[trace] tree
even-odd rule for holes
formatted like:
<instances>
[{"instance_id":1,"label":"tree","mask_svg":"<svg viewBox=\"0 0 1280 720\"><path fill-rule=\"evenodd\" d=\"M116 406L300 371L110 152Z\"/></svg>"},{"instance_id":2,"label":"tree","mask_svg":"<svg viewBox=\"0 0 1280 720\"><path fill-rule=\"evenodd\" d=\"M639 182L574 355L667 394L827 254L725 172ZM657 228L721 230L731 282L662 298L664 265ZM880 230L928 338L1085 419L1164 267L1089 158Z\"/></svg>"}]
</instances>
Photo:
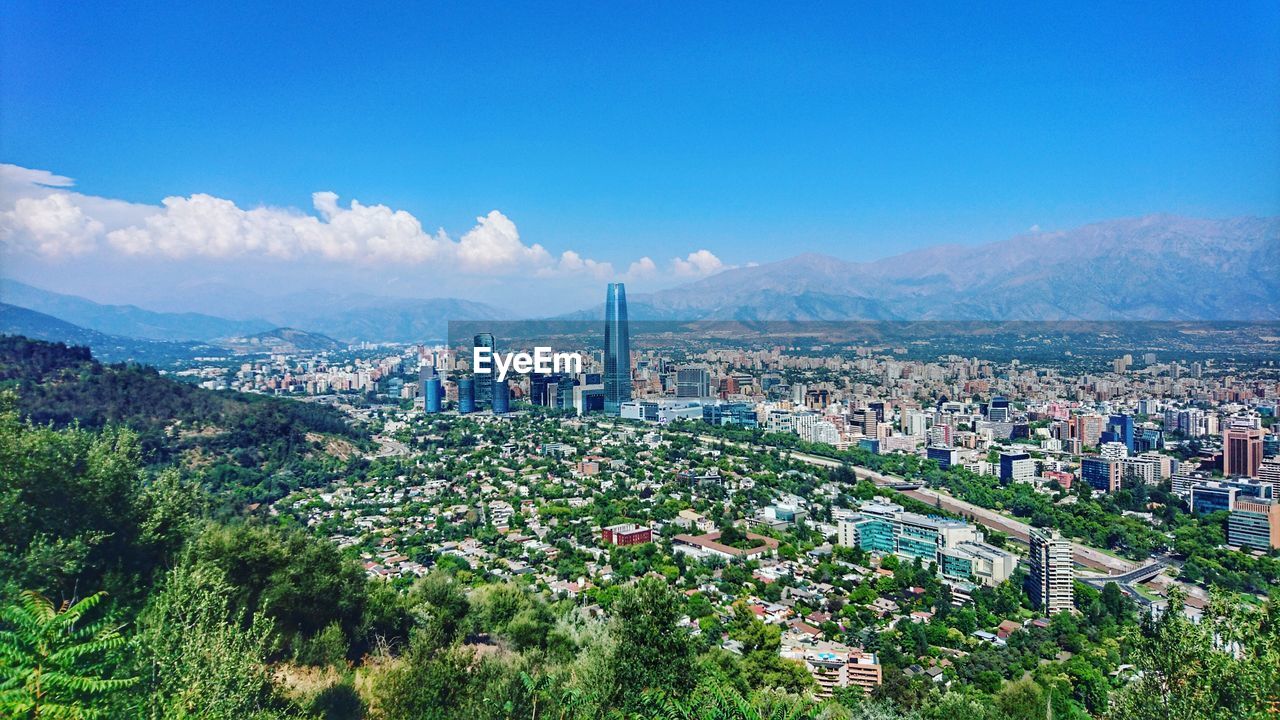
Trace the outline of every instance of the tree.
<instances>
[{"instance_id":1,"label":"tree","mask_svg":"<svg viewBox=\"0 0 1280 720\"><path fill-rule=\"evenodd\" d=\"M643 695L646 691L662 690L674 698L682 698L690 692L696 683L693 645L687 632L677 625L681 615L681 598L668 584L650 576L622 590L612 609L614 619L613 632L617 640L611 664L616 681L615 706L637 711Z\"/></svg>"},{"instance_id":2,"label":"tree","mask_svg":"<svg viewBox=\"0 0 1280 720\"><path fill-rule=\"evenodd\" d=\"M97 593L72 604L67 602L57 609L49 599L33 591L23 591L17 601L0 610L0 711L12 718L92 718L104 715L103 708L110 694L136 684L137 678L109 678L109 673L93 667L95 659L121 647L125 641L118 628L99 621L81 624L84 619L103 599L105 593Z\"/></svg>"},{"instance_id":3,"label":"tree","mask_svg":"<svg viewBox=\"0 0 1280 720\"><path fill-rule=\"evenodd\" d=\"M1114 695L1110 717L1116 720L1151 720L1190 717L1215 719L1262 717L1268 703L1280 697L1280 611L1274 598L1259 610L1245 608L1215 593L1200 623L1193 622L1183 614L1183 594L1177 589L1170 592L1168 608L1156 620L1145 616L1138 632L1130 635L1133 661L1141 677Z\"/></svg>"},{"instance_id":4,"label":"tree","mask_svg":"<svg viewBox=\"0 0 1280 720\"><path fill-rule=\"evenodd\" d=\"M233 604L234 590L208 568L195 567L188 559L170 572L141 615L133 649L139 659L140 673L147 678L147 711L152 718L188 717L195 716L212 720L271 717L278 707L265 662L274 650L272 622L261 613L247 617Z\"/></svg>"}]
</instances>

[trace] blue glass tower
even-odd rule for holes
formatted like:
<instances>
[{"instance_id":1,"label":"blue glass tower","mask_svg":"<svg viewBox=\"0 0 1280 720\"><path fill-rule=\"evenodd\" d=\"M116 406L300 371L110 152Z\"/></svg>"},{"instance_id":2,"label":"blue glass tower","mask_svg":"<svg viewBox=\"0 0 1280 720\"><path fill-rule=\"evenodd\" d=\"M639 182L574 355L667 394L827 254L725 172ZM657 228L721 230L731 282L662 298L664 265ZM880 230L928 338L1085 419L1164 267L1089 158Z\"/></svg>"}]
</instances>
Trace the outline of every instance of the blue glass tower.
<instances>
[{"instance_id":1,"label":"blue glass tower","mask_svg":"<svg viewBox=\"0 0 1280 720\"><path fill-rule=\"evenodd\" d=\"M506 381L494 383L493 390L492 410L494 414L504 414L510 412L510 389Z\"/></svg>"},{"instance_id":2,"label":"blue glass tower","mask_svg":"<svg viewBox=\"0 0 1280 720\"><path fill-rule=\"evenodd\" d=\"M606 414L619 415L621 403L630 401L632 397L629 339L629 331L624 283L610 283L607 290L604 344L604 410Z\"/></svg>"},{"instance_id":3,"label":"blue glass tower","mask_svg":"<svg viewBox=\"0 0 1280 720\"><path fill-rule=\"evenodd\" d=\"M495 379L491 360L489 373L478 373L473 370L474 384L474 399L477 409L492 409L494 394L494 385ZM495 349L495 340L493 335L489 333L480 333L473 336L473 344L475 348L487 347L491 354Z\"/></svg>"},{"instance_id":4,"label":"blue glass tower","mask_svg":"<svg viewBox=\"0 0 1280 720\"><path fill-rule=\"evenodd\" d=\"M1100 442L1119 442L1124 444L1130 453L1135 453L1135 429L1133 417L1123 414L1119 415L1111 415L1101 436Z\"/></svg>"},{"instance_id":5,"label":"blue glass tower","mask_svg":"<svg viewBox=\"0 0 1280 720\"><path fill-rule=\"evenodd\" d=\"M460 377L457 382L458 396L458 411L461 415L475 412L474 380L470 377Z\"/></svg>"},{"instance_id":6,"label":"blue glass tower","mask_svg":"<svg viewBox=\"0 0 1280 720\"><path fill-rule=\"evenodd\" d=\"M424 412L429 413L439 413L441 409L443 392L442 382L434 367L421 370L422 378L422 394L424 398Z\"/></svg>"}]
</instances>

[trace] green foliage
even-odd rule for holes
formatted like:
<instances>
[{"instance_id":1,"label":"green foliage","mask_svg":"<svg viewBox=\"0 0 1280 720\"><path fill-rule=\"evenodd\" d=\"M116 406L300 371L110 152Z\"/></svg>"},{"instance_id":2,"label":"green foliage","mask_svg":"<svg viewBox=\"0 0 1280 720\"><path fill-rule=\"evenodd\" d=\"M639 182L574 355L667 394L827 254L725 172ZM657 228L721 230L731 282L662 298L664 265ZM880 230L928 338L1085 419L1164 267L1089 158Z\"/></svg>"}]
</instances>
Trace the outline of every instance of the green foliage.
<instances>
[{"instance_id":1,"label":"green foliage","mask_svg":"<svg viewBox=\"0 0 1280 720\"><path fill-rule=\"evenodd\" d=\"M141 467L139 440L130 430L111 428L96 433L76 428L61 430L33 427L20 421L15 410L15 396L0 392L0 591L11 593L26 587L57 597L70 597L78 586L104 588L114 597L129 601L148 583L151 570L180 545L199 502L199 494L171 473L163 474L148 486Z\"/></svg>"},{"instance_id":2,"label":"green foliage","mask_svg":"<svg viewBox=\"0 0 1280 720\"><path fill-rule=\"evenodd\" d=\"M637 710L644 691L661 689L674 699L684 698L693 688L696 681L693 645L687 632L678 626L681 615L681 598L668 584L650 577L624 588L612 610L614 621L613 630L617 643L611 663L612 671L617 683L614 700L615 707Z\"/></svg>"},{"instance_id":3,"label":"green foliage","mask_svg":"<svg viewBox=\"0 0 1280 720\"><path fill-rule=\"evenodd\" d=\"M277 715L281 704L276 698L265 663L275 647L272 622L260 613L247 616L243 608L235 604L235 591L214 571L196 566L188 559L169 572L138 620L139 631L132 644L140 675L146 679L145 714L152 718L207 718L211 720L264 719Z\"/></svg>"},{"instance_id":4,"label":"green foliage","mask_svg":"<svg viewBox=\"0 0 1280 720\"><path fill-rule=\"evenodd\" d=\"M1259 609L1240 606L1221 596L1215 596L1200 622L1193 622L1184 615L1182 594L1172 592L1168 609L1157 619L1145 618L1139 631L1131 636L1133 661L1142 675L1117 695L1108 717L1118 720L1162 720L1187 717L1215 719L1265 717L1270 705L1280 699L1280 607L1274 601Z\"/></svg>"},{"instance_id":5,"label":"green foliage","mask_svg":"<svg viewBox=\"0 0 1280 720\"><path fill-rule=\"evenodd\" d=\"M288 647L296 651L303 648L303 642L334 623L345 638L360 642L372 640L365 631L368 580L357 564L343 557L332 543L297 530L245 525L210 526L193 540L191 551L194 564L216 569L233 594L233 605L242 608L262 608Z\"/></svg>"},{"instance_id":6,"label":"green foliage","mask_svg":"<svg viewBox=\"0 0 1280 720\"><path fill-rule=\"evenodd\" d=\"M65 603L59 608L49 599L33 591L23 591L15 602L0 609L0 711L11 718L102 718L108 696L137 682L137 678L112 678L108 670L98 665L103 656L121 647L126 640L115 627L102 620L86 622L85 617L102 601L103 593L91 595L73 604Z\"/></svg>"}]
</instances>

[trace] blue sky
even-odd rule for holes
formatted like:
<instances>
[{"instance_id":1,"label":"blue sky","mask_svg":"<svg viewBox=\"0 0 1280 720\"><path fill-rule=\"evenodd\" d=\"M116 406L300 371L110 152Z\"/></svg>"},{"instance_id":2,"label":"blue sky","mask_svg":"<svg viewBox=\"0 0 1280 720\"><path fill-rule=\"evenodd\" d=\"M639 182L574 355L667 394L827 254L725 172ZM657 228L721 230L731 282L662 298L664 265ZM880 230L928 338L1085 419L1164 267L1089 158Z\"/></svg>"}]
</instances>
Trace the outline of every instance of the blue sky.
<instances>
[{"instance_id":1,"label":"blue sky","mask_svg":"<svg viewBox=\"0 0 1280 720\"><path fill-rule=\"evenodd\" d=\"M1053 230L1108 218L1164 212L1213 217L1280 214L1280 4L1233 3L1229 14L1211 7L1008 3L961 11L943 6L833 3L787 7L738 3L412 4L313 3L281 11L254 4L18 3L0 9L0 162L74 178L76 193L154 206L167 197L204 193L247 209L267 204L312 213L315 190L409 212L431 233L440 227L457 238L493 209L515 223L522 243L610 263L618 274L643 255L656 261L660 283L667 261L704 249L727 265L769 261L808 251L866 260L941 242L976 243L1002 239L1035 225ZM11 257L5 262L31 281L54 265Z\"/></svg>"}]
</instances>

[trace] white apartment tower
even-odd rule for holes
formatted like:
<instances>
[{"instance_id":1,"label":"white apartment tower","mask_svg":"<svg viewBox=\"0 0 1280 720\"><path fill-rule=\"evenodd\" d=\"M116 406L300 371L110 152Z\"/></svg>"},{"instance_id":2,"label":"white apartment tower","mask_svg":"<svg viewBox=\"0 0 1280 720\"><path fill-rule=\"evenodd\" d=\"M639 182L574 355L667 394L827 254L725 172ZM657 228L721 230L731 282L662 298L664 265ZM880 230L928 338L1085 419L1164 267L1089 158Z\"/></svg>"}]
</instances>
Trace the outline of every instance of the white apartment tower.
<instances>
[{"instance_id":1,"label":"white apartment tower","mask_svg":"<svg viewBox=\"0 0 1280 720\"><path fill-rule=\"evenodd\" d=\"M1054 529L1032 528L1030 532L1029 585L1029 595L1035 606L1048 616L1073 609L1073 594L1074 570L1072 544Z\"/></svg>"}]
</instances>

